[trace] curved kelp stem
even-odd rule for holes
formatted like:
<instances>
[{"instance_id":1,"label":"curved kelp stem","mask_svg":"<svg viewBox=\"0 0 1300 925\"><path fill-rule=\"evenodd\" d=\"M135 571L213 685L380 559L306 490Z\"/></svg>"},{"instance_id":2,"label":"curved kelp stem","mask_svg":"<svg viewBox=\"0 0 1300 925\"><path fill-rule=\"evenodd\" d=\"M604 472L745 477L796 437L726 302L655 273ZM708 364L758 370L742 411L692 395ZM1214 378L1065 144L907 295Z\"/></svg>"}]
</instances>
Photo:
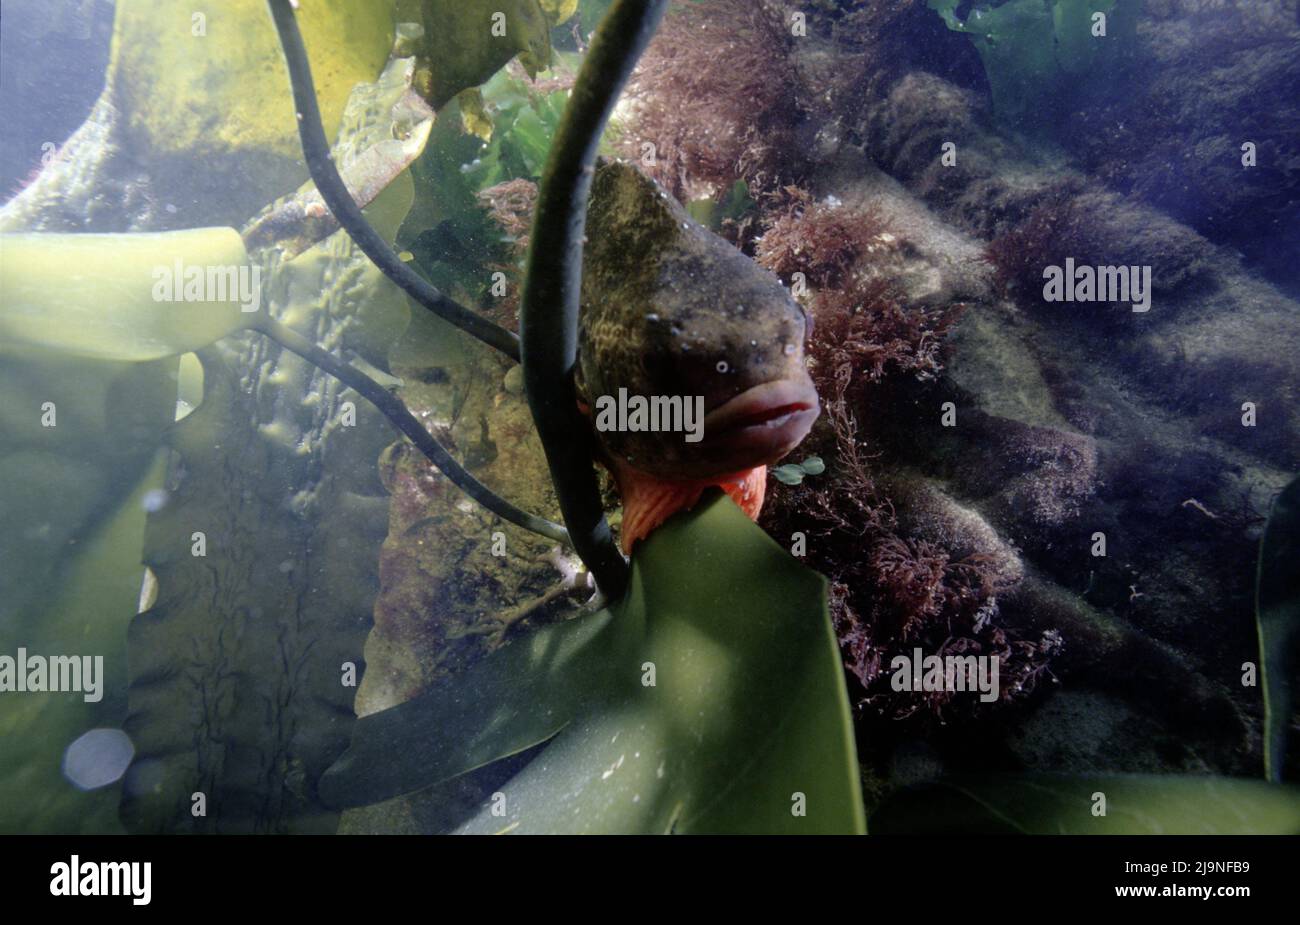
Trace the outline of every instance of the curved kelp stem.
<instances>
[{"instance_id":1,"label":"curved kelp stem","mask_svg":"<svg viewBox=\"0 0 1300 925\"><path fill-rule=\"evenodd\" d=\"M371 403L393 423L451 482L484 507L515 525L564 544L570 544L569 535L564 528L543 518L521 511L494 493L461 466L432 436L399 399L374 380L283 324L265 315L259 315L250 326L347 385Z\"/></svg>"},{"instance_id":2,"label":"curved kelp stem","mask_svg":"<svg viewBox=\"0 0 1300 925\"><path fill-rule=\"evenodd\" d=\"M617 0L601 23L581 68L551 150L538 194L520 314L525 388L573 546L609 599L619 599L627 586L628 566L614 541L604 514L593 464L591 430L577 409L572 380L576 359L582 252L588 198L598 141L612 109L636 61L653 34L667 6L667 0Z\"/></svg>"},{"instance_id":3,"label":"curved kelp stem","mask_svg":"<svg viewBox=\"0 0 1300 925\"><path fill-rule=\"evenodd\" d=\"M499 350L517 361L520 357L519 337L446 296L404 263L368 222L348 191L333 162L323 127L308 59L294 15L290 0L267 0L277 29L290 78L298 119L299 135L306 162L313 180L327 206L357 245L385 275L421 305L483 342Z\"/></svg>"}]
</instances>

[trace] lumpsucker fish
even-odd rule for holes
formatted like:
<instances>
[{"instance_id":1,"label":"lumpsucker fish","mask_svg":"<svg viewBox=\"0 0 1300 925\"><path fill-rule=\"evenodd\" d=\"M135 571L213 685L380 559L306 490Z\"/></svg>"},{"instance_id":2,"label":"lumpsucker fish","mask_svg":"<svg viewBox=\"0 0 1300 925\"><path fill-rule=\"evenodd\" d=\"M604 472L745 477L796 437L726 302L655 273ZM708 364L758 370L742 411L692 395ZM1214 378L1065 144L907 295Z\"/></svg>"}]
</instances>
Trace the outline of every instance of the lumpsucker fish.
<instances>
[{"instance_id":1,"label":"lumpsucker fish","mask_svg":"<svg viewBox=\"0 0 1300 925\"><path fill-rule=\"evenodd\" d=\"M601 461L613 473L623 504L621 543L626 552L672 514L693 506L708 487L719 486L752 518L757 518L764 499L767 467L794 449L809 432L820 411L818 396L805 365L804 346L811 325L807 315L776 277L694 220L659 184L629 164L602 159L595 170L587 218L579 329L579 355L575 381L580 407L593 424ZM633 414L614 415L613 408L633 407ZM657 409L660 424L686 426L655 429Z\"/></svg>"}]
</instances>

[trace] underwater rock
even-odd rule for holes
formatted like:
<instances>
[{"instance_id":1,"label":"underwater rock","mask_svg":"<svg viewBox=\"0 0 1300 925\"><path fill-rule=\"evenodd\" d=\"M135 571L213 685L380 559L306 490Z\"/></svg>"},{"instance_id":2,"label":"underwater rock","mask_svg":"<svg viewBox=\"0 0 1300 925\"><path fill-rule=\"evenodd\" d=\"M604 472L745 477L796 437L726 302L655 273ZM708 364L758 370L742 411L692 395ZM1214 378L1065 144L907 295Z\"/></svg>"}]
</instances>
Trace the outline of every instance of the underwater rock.
<instances>
[{"instance_id":1,"label":"underwater rock","mask_svg":"<svg viewBox=\"0 0 1300 925\"><path fill-rule=\"evenodd\" d=\"M997 529L978 511L957 501L935 483L914 473L893 471L880 474L879 486L894 504L898 515L898 526L905 536L926 541L946 550L955 560L978 556L991 583L1001 591L1011 590L1024 578L1025 567L1016 548L999 535Z\"/></svg>"},{"instance_id":2,"label":"underwater rock","mask_svg":"<svg viewBox=\"0 0 1300 925\"><path fill-rule=\"evenodd\" d=\"M519 626L500 621L515 608L536 601L567 579L553 562L552 542L499 520L467 498L407 444L399 441L385 450L378 471L391 498L387 535L380 553L380 587L375 609L375 625L366 644L367 672L358 692L357 711L360 716L404 702L431 684L464 670L531 620L546 621L571 602L559 600L523 616ZM472 344L466 335L430 314L413 315L409 327L392 352L392 367L403 383L398 393L406 404L451 449L467 459L470 447L490 443L495 452L475 465L474 474L498 494L528 510L557 515L558 507L531 417L522 395L501 390L505 362ZM507 380L520 369L512 363Z\"/></svg>"},{"instance_id":3,"label":"underwater rock","mask_svg":"<svg viewBox=\"0 0 1300 925\"><path fill-rule=\"evenodd\" d=\"M1059 667L1063 672L1061 689L1079 692L1093 691L1120 696L1160 726L1162 737L1180 739L1203 761L1221 773L1247 774L1258 759L1258 728L1245 706L1236 700L1230 683L1211 677L1179 648L1154 639L1110 614L1087 603L1081 596L1034 572L1002 603L1006 621L1023 629L1055 628L1067 642ZM1057 733L1068 736L1068 728Z\"/></svg>"},{"instance_id":4,"label":"underwater rock","mask_svg":"<svg viewBox=\"0 0 1300 925\"><path fill-rule=\"evenodd\" d=\"M1292 269L1278 240L1297 240L1300 191L1300 60L1294 52L1300 31L1293 4L1277 0L1230 4L1191 0L1147 0L1138 23L1136 55L1142 66L1134 68L1124 92L1073 113L1066 125L1065 142L1089 168L1112 186L1159 208L1217 242L1239 247L1279 278Z\"/></svg>"},{"instance_id":5,"label":"underwater rock","mask_svg":"<svg viewBox=\"0 0 1300 925\"><path fill-rule=\"evenodd\" d=\"M947 331L941 372L929 382L896 368L849 405L871 461L872 495L864 495L863 531L877 518L895 517L897 534L927 568L975 548L1004 549L1025 576L997 596L1000 625L1023 636L1058 630L1065 646L1052 664L1065 688L1129 702L1193 700L1196 709L1164 711L1153 719L1166 741L1190 735L1198 758L1169 766L1249 770L1259 749L1253 691L1240 687L1240 663L1255 657L1250 601L1254 545L1266 505L1300 463L1296 355L1300 355L1300 306L1244 268L1239 258L1177 219L1084 175L1058 151L1030 147L1001 133L975 90L954 84L917 46L887 62L811 36L795 54L830 74L833 59L857 69L860 95L839 95L842 144L837 155L818 151L807 182L820 198L869 215L897 244L868 254L842 275L881 279L905 314L960 300L969 307ZM1040 299L1042 267L1069 256L1091 264L1151 265L1152 309L1141 314L1122 304L1049 305ZM954 542L947 559L931 557L953 540L937 522L926 532L923 500L941 497L984 523L981 544ZM1039 282L1005 291L1003 255L1015 257ZM1269 424L1249 426L1244 401L1255 414L1268 406ZM831 477L842 455L822 445ZM940 158L948 141L955 145L955 163ZM951 427L940 418L944 402L952 402ZM774 522L783 531L798 528L785 515ZM855 511L843 497L847 528ZM1105 555L1091 551L1104 535Z\"/></svg>"},{"instance_id":6,"label":"underwater rock","mask_svg":"<svg viewBox=\"0 0 1300 925\"><path fill-rule=\"evenodd\" d=\"M883 103L867 107L868 120L885 144L871 154L945 216L975 234L994 237L1034 217L1036 207L1068 211L1066 222L1035 247L1034 276L1046 265L1073 256L1087 262L1151 265L1153 272L1153 308L1147 313L1124 312L1122 307L1045 305L1032 290L1022 294L1046 324L1087 340L1099 359L1111 363L1118 379L1132 378L1141 391L1176 415L1194 414L1192 430L1244 437L1275 466L1294 467L1300 463L1300 403L1300 373L1289 360L1300 348L1300 336L1293 321L1300 306L1278 290L1248 275L1236 257L1155 209L1124 199L1047 158L1036 160L978 124L969 95L923 73L899 80ZM1242 401L1271 404L1269 427L1244 433L1236 430ZM962 153L955 168L945 168L935 154L943 141L955 139ZM1225 393L1242 396L1214 410L1212 423L1204 414L1205 396ZM1125 332L1116 349L1111 343L1121 329ZM914 127L917 133L906 136L901 128Z\"/></svg>"},{"instance_id":7,"label":"underwater rock","mask_svg":"<svg viewBox=\"0 0 1300 925\"><path fill-rule=\"evenodd\" d=\"M1179 772L1208 774L1213 768L1185 736L1171 732L1137 705L1105 692L1063 689L1055 691L1008 736L1008 746L1023 767L1031 770L1068 768L1077 773L1105 772L1165 774Z\"/></svg>"},{"instance_id":8,"label":"underwater rock","mask_svg":"<svg viewBox=\"0 0 1300 925\"><path fill-rule=\"evenodd\" d=\"M374 608L374 625L365 642L366 672L357 693L355 710L360 717L406 702L439 681L465 671L490 652L512 641L514 634L569 614L592 593L584 584L578 588L561 567L569 557L542 538L497 519L471 501L402 441L386 450L378 470L390 497L387 533L379 555L379 587ZM501 391L502 361L471 344L465 335L429 314L417 314L392 355L393 369L405 382L399 393L405 403L455 450L463 449L466 439L480 439L484 428L497 449L496 457L475 469L475 475L500 495L528 510L556 516L559 509L523 392ZM343 812L339 832L397 831L419 833L448 830L475 807L511 770L497 766L418 793ZM512 364L507 380L520 369Z\"/></svg>"}]
</instances>

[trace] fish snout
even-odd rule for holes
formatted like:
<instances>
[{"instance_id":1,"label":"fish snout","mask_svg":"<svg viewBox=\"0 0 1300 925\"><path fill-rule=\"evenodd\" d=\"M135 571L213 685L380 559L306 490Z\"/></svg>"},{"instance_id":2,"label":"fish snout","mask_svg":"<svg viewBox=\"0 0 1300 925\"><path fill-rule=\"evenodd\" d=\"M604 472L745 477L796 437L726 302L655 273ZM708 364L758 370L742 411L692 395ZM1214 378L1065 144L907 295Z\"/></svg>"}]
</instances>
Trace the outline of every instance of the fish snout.
<instances>
[{"instance_id":1,"label":"fish snout","mask_svg":"<svg viewBox=\"0 0 1300 925\"><path fill-rule=\"evenodd\" d=\"M718 460L723 469L737 470L774 463L798 446L807 435L820 413L819 397L807 372L800 369L798 374L752 387L710 411L704 416L701 446L702 456Z\"/></svg>"}]
</instances>

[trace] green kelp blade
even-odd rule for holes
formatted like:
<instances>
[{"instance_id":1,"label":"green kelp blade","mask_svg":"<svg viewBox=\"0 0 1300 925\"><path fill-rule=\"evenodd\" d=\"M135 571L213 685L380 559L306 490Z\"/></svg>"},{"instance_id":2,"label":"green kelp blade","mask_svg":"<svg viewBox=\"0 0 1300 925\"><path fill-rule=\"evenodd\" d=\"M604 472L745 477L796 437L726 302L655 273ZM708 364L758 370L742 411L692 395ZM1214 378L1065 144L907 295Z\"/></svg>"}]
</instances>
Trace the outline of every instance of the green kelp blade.
<instances>
[{"instance_id":1,"label":"green kelp blade","mask_svg":"<svg viewBox=\"0 0 1300 925\"><path fill-rule=\"evenodd\" d=\"M242 171L244 184L259 181L249 174L248 158L273 154L296 161L301 155L285 63L265 0L227 0L198 9L182 0L137 0L117 6L109 80L125 113L131 142L160 156L205 157L204 167L220 170L226 179ZM384 66L394 43L394 0L333 0L300 4L296 17L303 35L327 136L333 141L349 96L357 84L372 81Z\"/></svg>"},{"instance_id":2,"label":"green kelp blade","mask_svg":"<svg viewBox=\"0 0 1300 925\"><path fill-rule=\"evenodd\" d=\"M1266 778L1274 783L1282 780L1288 732L1295 703L1294 694L1300 670L1300 481L1299 477L1288 484L1275 501L1262 538L1257 577L1257 620L1261 657L1261 677L1265 702L1264 742Z\"/></svg>"},{"instance_id":3,"label":"green kelp blade","mask_svg":"<svg viewBox=\"0 0 1300 925\"><path fill-rule=\"evenodd\" d=\"M725 497L715 496L688 513L678 514L636 549L629 595L611 610L624 633L605 667L607 679L578 715L526 768L504 786L505 817L484 810L461 827L463 832L632 833L859 833L865 830L855 749L840 658L827 611L824 579L795 561Z\"/></svg>"},{"instance_id":4,"label":"green kelp blade","mask_svg":"<svg viewBox=\"0 0 1300 925\"><path fill-rule=\"evenodd\" d=\"M548 66L551 59L550 30L551 22L538 0L504 0L500 4L467 3L462 0L424 0L426 44L425 51L432 70L430 102L437 111L462 91L480 85L518 54L531 77Z\"/></svg>"},{"instance_id":5,"label":"green kelp blade","mask_svg":"<svg viewBox=\"0 0 1300 925\"><path fill-rule=\"evenodd\" d=\"M999 778L941 782L903 790L887 798L872 814L870 824L875 834L1082 834L1105 835L1170 834L1300 834L1300 788L1254 780L1211 776L1155 775L1083 775L1023 774Z\"/></svg>"},{"instance_id":6,"label":"green kelp blade","mask_svg":"<svg viewBox=\"0 0 1300 925\"><path fill-rule=\"evenodd\" d=\"M839 655L826 608L824 579L794 561L725 497L717 496L666 524L636 550L630 594L616 606L542 630L489 656L474 668L408 703L358 720L350 749L320 780L320 794L334 806L362 805L419 789L554 738L506 787L506 817L484 812L464 825L465 832L863 832L864 823L855 750Z\"/></svg>"},{"instance_id":7,"label":"green kelp blade","mask_svg":"<svg viewBox=\"0 0 1300 925\"><path fill-rule=\"evenodd\" d=\"M424 788L520 752L549 739L574 717L584 699L598 697L613 636L610 610L604 610L541 629L486 657L467 671L441 683L408 702L356 720L349 749L320 777L319 791L324 802L339 809L367 805Z\"/></svg>"},{"instance_id":8,"label":"green kelp blade","mask_svg":"<svg viewBox=\"0 0 1300 925\"><path fill-rule=\"evenodd\" d=\"M1032 114L1035 106L1057 79L1054 30L1051 8L1042 0L1012 0L997 7L972 9L963 21L956 15L961 0L929 0L928 6L942 16L949 29L969 34L981 58L989 83L995 112L1013 121L1023 115Z\"/></svg>"},{"instance_id":9,"label":"green kelp blade","mask_svg":"<svg viewBox=\"0 0 1300 925\"><path fill-rule=\"evenodd\" d=\"M194 351L245 327L254 314L241 302L240 281L247 295L260 283L260 270L253 271L239 234L233 228L219 227L160 233L114 234L0 234L0 349L45 348L63 354L108 360L143 361Z\"/></svg>"}]
</instances>

